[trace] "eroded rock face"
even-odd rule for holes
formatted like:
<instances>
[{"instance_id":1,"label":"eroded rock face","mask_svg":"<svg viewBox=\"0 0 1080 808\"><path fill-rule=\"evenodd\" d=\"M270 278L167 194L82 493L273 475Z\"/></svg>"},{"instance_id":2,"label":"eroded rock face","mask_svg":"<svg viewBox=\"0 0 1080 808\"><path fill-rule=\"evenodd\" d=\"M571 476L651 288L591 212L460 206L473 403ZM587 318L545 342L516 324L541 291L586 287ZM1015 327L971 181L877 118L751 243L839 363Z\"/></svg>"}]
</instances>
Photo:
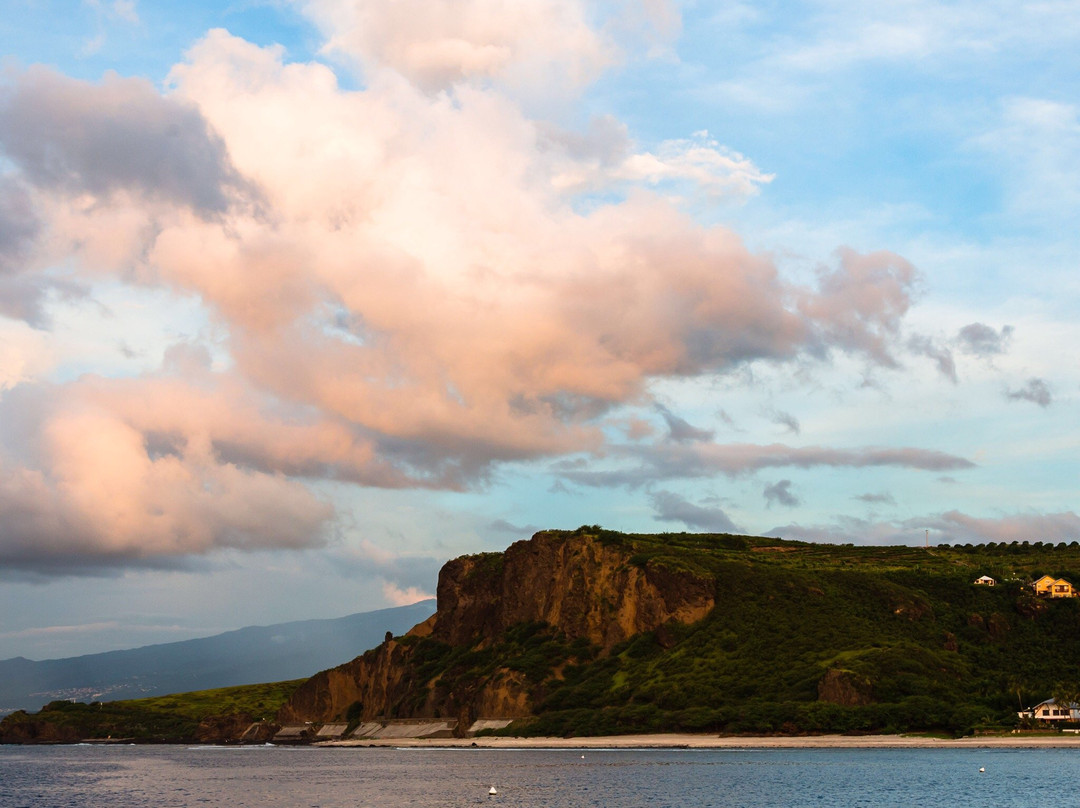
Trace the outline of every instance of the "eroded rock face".
<instances>
[{"instance_id":1,"label":"eroded rock face","mask_svg":"<svg viewBox=\"0 0 1080 808\"><path fill-rule=\"evenodd\" d=\"M439 608L432 635L452 646L493 639L508 628L521 622L545 622L563 632L570 639L585 638L605 650L641 632L652 630L671 620L690 624L704 617L713 606L713 582L651 566L644 568L628 564L626 551L620 547L609 547L592 538L539 533L530 540L514 543L502 556L501 565L489 555L465 557L448 562L440 573L438 592Z\"/></svg>"},{"instance_id":2,"label":"eroded rock face","mask_svg":"<svg viewBox=\"0 0 1080 808\"><path fill-rule=\"evenodd\" d=\"M872 687L869 681L851 671L837 668L830 668L818 683L819 700L845 706L862 706L872 703Z\"/></svg>"},{"instance_id":3,"label":"eroded rock face","mask_svg":"<svg viewBox=\"0 0 1080 808\"><path fill-rule=\"evenodd\" d=\"M623 546L609 546L590 536L541 532L528 541L517 542L504 553L463 557L446 563L439 575L437 614L409 633L415 637L429 636L453 646L480 647L497 642L504 630L524 622L545 622L571 640L582 638L606 651L634 635L659 628L669 622L693 623L705 617L714 605L713 581L653 565L642 567L629 563L628 551ZM280 722L343 720L347 714L369 720L379 717L414 718L428 717L457 718L460 726L466 727L477 717L522 717L532 713L532 698L528 682L522 674L503 669L465 689L436 692L432 682L420 681L413 656L416 643L391 640L351 662L317 675L300 687L279 715Z\"/></svg>"}]
</instances>

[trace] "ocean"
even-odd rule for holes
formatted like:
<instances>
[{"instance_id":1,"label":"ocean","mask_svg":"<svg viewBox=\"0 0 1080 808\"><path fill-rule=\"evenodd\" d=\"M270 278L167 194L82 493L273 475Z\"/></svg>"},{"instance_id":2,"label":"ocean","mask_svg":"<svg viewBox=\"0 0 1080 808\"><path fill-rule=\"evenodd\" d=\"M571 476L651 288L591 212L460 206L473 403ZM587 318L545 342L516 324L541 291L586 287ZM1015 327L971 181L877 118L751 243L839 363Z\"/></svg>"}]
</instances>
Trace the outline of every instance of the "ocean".
<instances>
[{"instance_id":1,"label":"ocean","mask_svg":"<svg viewBox=\"0 0 1080 808\"><path fill-rule=\"evenodd\" d=\"M201 808L220 806L232 808L395 808L402 805L453 808L459 806L573 808L855 808L929 808L973 804L1020 808L1073 803L1080 770L1080 749L967 749L533 750L127 746L0 747L0 806L6 808Z\"/></svg>"}]
</instances>

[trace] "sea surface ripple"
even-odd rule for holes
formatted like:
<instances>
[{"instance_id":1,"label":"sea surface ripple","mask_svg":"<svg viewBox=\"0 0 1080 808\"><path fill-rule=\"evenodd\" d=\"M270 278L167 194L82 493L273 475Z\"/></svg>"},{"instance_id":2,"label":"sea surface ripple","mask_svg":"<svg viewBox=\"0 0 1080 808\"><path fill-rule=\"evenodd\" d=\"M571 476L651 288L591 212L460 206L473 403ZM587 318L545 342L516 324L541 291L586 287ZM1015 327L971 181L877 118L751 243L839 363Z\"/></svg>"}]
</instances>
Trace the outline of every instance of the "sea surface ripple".
<instances>
[{"instance_id":1,"label":"sea surface ripple","mask_svg":"<svg viewBox=\"0 0 1080 808\"><path fill-rule=\"evenodd\" d=\"M460 806L572 808L834 808L932 808L976 803L1005 808L1071 804L1080 768L1080 751L1067 749L941 749L543 750L95 746L12 747L0 747L0 806L6 808L185 808L212 806L239 808L395 808L399 806ZM493 784L499 794L487 795Z\"/></svg>"}]
</instances>

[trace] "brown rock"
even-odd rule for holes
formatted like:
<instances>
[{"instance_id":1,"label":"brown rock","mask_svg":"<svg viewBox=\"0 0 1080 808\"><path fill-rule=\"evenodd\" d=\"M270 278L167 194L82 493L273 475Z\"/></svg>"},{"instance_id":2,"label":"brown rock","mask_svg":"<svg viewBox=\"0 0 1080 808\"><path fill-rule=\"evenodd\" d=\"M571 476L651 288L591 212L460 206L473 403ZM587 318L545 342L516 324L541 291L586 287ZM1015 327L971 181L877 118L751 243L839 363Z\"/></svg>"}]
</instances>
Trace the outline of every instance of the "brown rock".
<instances>
[{"instance_id":1,"label":"brown rock","mask_svg":"<svg viewBox=\"0 0 1080 808\"><path fill-rule=\"evenodd\" d=\"M713 607L713 582L684 573L676 573L656 564L643 567L628 564L627 552L621 547L610 547L588 536L569 536L557 533L538 533L530 540L515 543L502 554L501 563L489 554L460 558L447 563L439 574L438 609L433 636L454 646L493 639L509 627L522 622L544 622L563 632L569 639L584 638L606 649L644 631L649 631L672 619L688 624L704 617Z\"/></svg>"},{"instance_id":2,"label":"brown rock","mask_svg":"<svg viewBox=\"0 0 1080 808\"><path fill-rule=\"evenodd\" d=\"M845 706L862 706L872 703L872 687L869 680L851 671L838 668L830 668L818 683L819 700Z\"/></svg>"},{"instance_id":3,"label":"brown rock","mask_svg":"<svg viewBox=\"0 0 1080 808\"><path fill-rule=\"evenodd\" d=\"M714 605L714 581L654 564L630 565L628 548L607 545L588 535L541 532L529 540L515 543L505 553L468 556L449 561L439 573L437 614L408 633L409 641L391 640L344 665L318 674L300 687L277 717L282 722L342 720L351 706L358 703L362 719L391 718L457 717L465 727L476 717L521 717L531 714L535 688L519 673L501 669L484 680L464 679L452 684L419 680L418 666L412 660L417 638L427 637L452 646L483 647L497 641L506 629L525 622L545 623L571 641L582 637L605 651L637 634L657 629L672 621L691 623L705 617Z\"/></svg>"}]
</instances>

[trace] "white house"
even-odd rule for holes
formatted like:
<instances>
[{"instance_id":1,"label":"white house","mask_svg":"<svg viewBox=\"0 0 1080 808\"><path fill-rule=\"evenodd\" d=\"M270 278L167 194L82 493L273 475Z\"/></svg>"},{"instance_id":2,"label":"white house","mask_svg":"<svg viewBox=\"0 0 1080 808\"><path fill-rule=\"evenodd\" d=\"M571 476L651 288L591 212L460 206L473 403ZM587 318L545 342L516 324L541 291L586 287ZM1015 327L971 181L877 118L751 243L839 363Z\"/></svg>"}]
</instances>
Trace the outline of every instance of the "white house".
<instances>
[{"instance_id":1,"label":"white house","mask_svg":"<svg viewBox=\"0 0 1080 808\"><path fill-rule=\"evenodd\" d=\"M1080 721L1080 704L1072 703L1057 705L1055 699L1051 698L1023 711L1018 712L1019 717L1051 722L1062 721Z\"/></svg>"},{"instance_id":2,"label":"white house","mask_svg":"<svg viewBox=\"0 0 1080 808\"><path fill-rule=\"evenodd\" d=\"M981 576L973 582L975 585L996 586L996 580L989 576L984 575Z\"/></svg>"}]
</instances>

